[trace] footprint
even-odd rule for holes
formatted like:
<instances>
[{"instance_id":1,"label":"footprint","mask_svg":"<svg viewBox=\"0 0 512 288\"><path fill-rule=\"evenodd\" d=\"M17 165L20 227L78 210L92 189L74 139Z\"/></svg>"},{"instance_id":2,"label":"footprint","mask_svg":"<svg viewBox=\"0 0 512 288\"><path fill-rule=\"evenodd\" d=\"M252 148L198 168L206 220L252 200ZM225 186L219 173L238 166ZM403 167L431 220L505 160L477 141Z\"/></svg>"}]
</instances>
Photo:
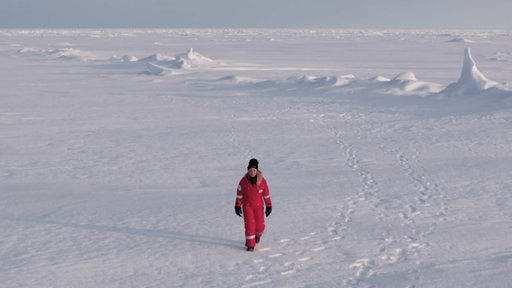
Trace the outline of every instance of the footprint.
<instances>
[{"instance_id":1,"label":"footprint","mask_svg":"<svg viewBox=\"0 0 512 288\"><path fill-rule=\"evenodd\" d=\"M279 273L282 275L286 275L295 273L295 271L293 270L288 270L290 271L286 271Z\"/></svg>"},{"instance_id":2,"label":"footprint","mask_svg":"<svg viewBox=\"0 0 512 288\"><path fill-rule=\"evenodd\" d=\"M392 254L384 256L387 258L382 260L388 260L388 263L396 263L400 261L402 261L406 259L406 252L404 249L398 248L394 250Z\"/></svg>"},{"instance_id":3,"label":"footprint","mask_svg":"<svg viewBox=\"0 0 512 288\"><path fill-rule=\"evenodd\" d=\"M273 281L270 280L262 280L264 281L259 281L243 285L243 286L240 287L245 288L246 288L258 286L264 285L269 283Z\"/></svg>"},{"instance_id":4,"label":"footprint","mask_svg":"<svg viewBox=\"0 0 512 288\"><path fill-rule=\"evenodd\" d=\"M356 270L356 275L357 279L366 278L372 277L375 273L372 269L372 268L375 264L373 260L367 259L359 259L349 266L350 269Z\"/></svg>"},{"instance_id":5,"label":"footprint","mask_svg":"<svg viewBox=\"0 0 512 288\"><path fill-rule=\"evenodd\" d=\"M267 257L272 258L276 258L282 256L282 254L281 253L278 253L270 255Z\"/></svg>"},{"instance_id":6,"label":"footprint","mask_svg":"<svg viewBox=\"0 0 512 288\"><path fill-rule=\"evenodd\" d=\"M307 261L311 259L311 257L301 257L303 258L299 258L298 261L303 262Z\"/></svg>"},{"instance_id":7,"label":"footprint","mask_svg":"<svg viewBox=\"0 0 512 288\"><path fill-rule=\"evenodd\" d=\"M324 246L320 246L320 247L313 248L312 251L317 252L325 249L325 247Z\"/></svg>"}]
</instances>

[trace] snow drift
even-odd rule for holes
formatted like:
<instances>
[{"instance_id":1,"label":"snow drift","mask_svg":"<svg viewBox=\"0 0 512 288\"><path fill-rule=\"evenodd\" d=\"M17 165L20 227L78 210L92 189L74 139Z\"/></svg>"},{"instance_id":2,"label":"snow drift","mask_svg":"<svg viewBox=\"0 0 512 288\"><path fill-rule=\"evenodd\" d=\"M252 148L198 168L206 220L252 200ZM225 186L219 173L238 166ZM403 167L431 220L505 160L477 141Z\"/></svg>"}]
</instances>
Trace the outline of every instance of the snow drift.
<instances>
[{"instance_id":1,"label":"snow drift","mask_svg":"<svg viewBox=\"0 0 512 288\"><path fill-rule=\"evenodd\" d=\"M214 63L213 60L198 53L191 48L186 53L176 54L175 60L171 61L170 66L173 68L181 69L186 68L193 68L206 67Z\"/></svg>"},{"instance_id":2,"label":"snow drift","mask_svg":"<svg viewBox=\"0 0 512 288\"><path fill-rule=\"evenodd\" d=\"M148 74L158 75L173 74L173 70L179 69L202 68L206 68L210 67L214 64L213 60L209 58L204 56L190 48L187 53L182 53L178 54L173 57L160 54L154 54L150 56L140 59L139 62L147 63L147 69Z\"/></svg>"},{"instance_id":3,"label":"snow drift","mask_svg":"<svg viewBox=\"0 0 512 288\"><path fill-rule=\"evenodd\" d=\"M70 47L59 48L53 49L47 49L41 50L28 47L24 47L26 48L19 49L18 53L22 54L26 54L35 57L39 57L44 59L57 60L72 60L85 61L94 60L95 58L94 56L81 50Z\"/></svg>"},{"instance_id":4,"label":"snow drift","mask_svg":"<svg viewBox=\"0 0 512 288\"><path fill-rule=\"evenodd\" d=\"M507 95L510 91L496 82L488 79L477 67L468 47L464 51L464 58L460 76L457 82L444 86L440 84L419 80L413 72L401 72L391 79L380 75L365 79L359 79L353 74L338 76L333 75L329 76L306 75L298 76L290 76L284 80L274 79L262 79L242 77L235 75L228 75L217 80L223 82L231 85L235 84L241 87L249 88L282 90L287 94L293 91L319 90L323 93L353 94L354 92L402 96L430 96L435 95L445 97L471 95L479 94L495 87L494 94ZM213 61L195 52L191 49L188 53L178 54L173 60L161 59L157 63L159 68L149 67L154 74L163 75L167 67L178 69L189 67L201 67L207 69Z\"/></svg>"}]
</instances>

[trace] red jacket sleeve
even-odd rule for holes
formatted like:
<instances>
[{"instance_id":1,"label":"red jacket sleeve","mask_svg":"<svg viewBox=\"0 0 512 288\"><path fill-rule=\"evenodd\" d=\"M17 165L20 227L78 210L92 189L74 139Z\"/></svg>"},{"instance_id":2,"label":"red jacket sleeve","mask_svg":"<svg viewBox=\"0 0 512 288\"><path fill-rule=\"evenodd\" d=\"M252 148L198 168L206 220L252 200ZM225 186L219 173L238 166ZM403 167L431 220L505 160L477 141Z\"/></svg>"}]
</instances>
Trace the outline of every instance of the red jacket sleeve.
<instances>
[{"instance_id":1,"label":"red jacket sleeve","mask_svg":"<svg viewBox=\"0 0 512 288\"><path fill-rule=\"evenodd\" d=\"M242 185L242 181L240 181L240 182L237 189L236 195L235 206L242 206L243 204L243 198L244 198Z\"/></svg>"},{"instance_id":2,"label":"red jacket sleeve","mask_svg":"<svg viewBox=\"0 0 512 288\"><path fill-rule=\"evenodd\" d=\"M264 187L263 188L263 199L265 203L265 206L270 207L272 206L272 204L270 196L270 192L268 186L268 185L265 179L264 179L262 183Z\"/></svg>"}]
</instances>

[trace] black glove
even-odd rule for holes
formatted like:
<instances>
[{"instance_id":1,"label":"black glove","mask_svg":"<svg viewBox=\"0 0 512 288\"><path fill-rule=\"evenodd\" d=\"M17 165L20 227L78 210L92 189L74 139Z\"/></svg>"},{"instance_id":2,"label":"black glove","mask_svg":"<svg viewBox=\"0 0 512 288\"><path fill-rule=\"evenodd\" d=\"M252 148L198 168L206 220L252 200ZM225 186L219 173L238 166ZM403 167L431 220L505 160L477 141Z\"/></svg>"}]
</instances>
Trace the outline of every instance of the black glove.
<instances>
[{"instance_id":1,"label":"black glove","mask_svg":"<svg viewBox=\"0 0 512 288\"><path fill-rule=\"evenodd\" d=\"M235 206L235 211L236 215L240 216L241 218L242 216L242 207L240 206Z\"/></svg>"},{"instance_id":2,"label":"black glove","mask_svg":"<svg viewBox=\"0 0 512 288\"><path fill-rule=\"evenodd\" d=\"M265 210L265 214L267 218L271 213L272 211L272 207L271 206L267 206Z\"/></svg>"}]
</instances>

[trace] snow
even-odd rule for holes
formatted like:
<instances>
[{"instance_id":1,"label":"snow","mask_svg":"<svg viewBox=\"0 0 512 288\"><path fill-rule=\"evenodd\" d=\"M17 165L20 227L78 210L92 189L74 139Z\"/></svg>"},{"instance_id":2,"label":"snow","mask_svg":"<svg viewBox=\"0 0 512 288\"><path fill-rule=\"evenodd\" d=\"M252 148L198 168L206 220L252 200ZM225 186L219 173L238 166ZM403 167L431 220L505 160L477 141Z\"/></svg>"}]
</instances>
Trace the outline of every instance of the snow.
<instances>
[{"instance_id":1,"label":"snow","mask_svg":"<svg viewBox=\"0 0 512 288\"><path fill-rule=\"evenodd\" d=\"M475 62L472 57L470 52L470 48L466 48L464 51L464 60L462 69L460 77L458 81L447 88L447 90L456 90L454 91L449 91L449 93L456 93L460 95L473 94L481 92L486 90L497 85L494 81L489 80L481 73L477 67Z\"/></svg>"},{"instance_id":2,"label":"snow","mask_svg":"<svg viewBox=\"0 0 512 288\"><path fill-rule=\"evenodd\" d=\"M507 287L512 279L512 213L510 168L512 157L512 108L510 32L504 31L298 30L165 30L137 29L129 30L0 30L1 86L0 99L0 275L3 287L453 287ZM251 157L257 158L269 184L274 207L261 242L253 253L244 251L243 220L234 214L235 189Z\"/></svg>"}]
</instances>

